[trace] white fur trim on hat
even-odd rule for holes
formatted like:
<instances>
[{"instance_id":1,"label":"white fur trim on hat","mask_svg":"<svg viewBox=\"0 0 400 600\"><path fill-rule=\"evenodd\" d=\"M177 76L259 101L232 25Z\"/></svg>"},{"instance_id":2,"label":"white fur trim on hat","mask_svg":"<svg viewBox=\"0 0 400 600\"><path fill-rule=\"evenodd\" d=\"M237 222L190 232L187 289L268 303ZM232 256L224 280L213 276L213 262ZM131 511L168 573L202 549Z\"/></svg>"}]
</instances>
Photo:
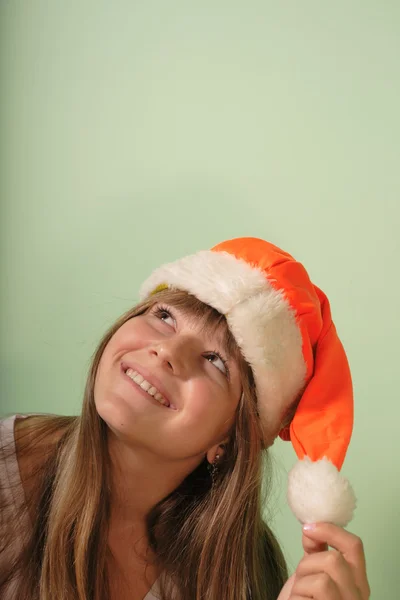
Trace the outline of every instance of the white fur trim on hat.
<instances>
[{"instance_id":1,"label":"white fur trim on hat","mask_svg":"<svg viewBox=\"0 0 400 600\"><path fill-rule=\"evenodd\" d=\"M225 316L233 307L241 302L246 298L254 295L264 290L266 286L266 278L260 270L226 252L218 252L206 250L182 258L157 268L143 284L140 291L141 300L152 294L159 285L166 284L171 288L187 291L205 303L213 307Z\"/></svg>"},{"instance_id":2,"label":"white fur trim on hat","mask_svg":"<svg viewBox=\"0 0 400 600\"><path fill-rule=\"evenodd\" d=\"M340 474L336 467L326 458L313 462L306 456L303 460L297 462L289 473L288 488L288 503L298 520L302 523L329 522L344 527L352 520L356 502L355 494L348 480Z\"/></svg>"},{"instance_id":3,"label":"white fur trim on hat","mask_svg":"<svg viewBox=\"0 0 400 600\"><path fill-rule=\"evenodd\" d=\"M246 360L252 367L256 382L261 422L267 434L267 421L268 403L278 401L283 407L294 400L303 387L306 371L306 367L302 352L302 340L300 330L296 323L295 313L281 291L275 290L264 273L258 268L225 252L218 252L207 250L185 257L156 269L143 285L140 291L141 300L146 298L162 285L188 292L226 316L228 324Z\"/></svg>"}]
</instances>

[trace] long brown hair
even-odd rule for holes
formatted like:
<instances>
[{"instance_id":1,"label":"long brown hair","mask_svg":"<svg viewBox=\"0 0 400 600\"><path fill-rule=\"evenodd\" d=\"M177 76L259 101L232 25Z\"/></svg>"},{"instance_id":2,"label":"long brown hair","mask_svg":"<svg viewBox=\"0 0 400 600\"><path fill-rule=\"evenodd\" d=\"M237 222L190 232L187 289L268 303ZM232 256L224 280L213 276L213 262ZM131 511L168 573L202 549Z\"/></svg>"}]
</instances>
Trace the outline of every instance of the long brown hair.
<instances>
[{"instance_id":1,"label":"long brown hair","mask_svg":"<svg viewBox=\"0 0 400 600\"><path fill-rule=\"evenodd\" d=\"M159 579L161 600L275 600L288 576L285 560L275 537L261 515L269 494L271 481L271 460L267 449L263 451L254 382L251 369L243 359L222 315L185 292L161 291L122 315L103 337L94 353L85 388L82 410L79 416L40 415L27 417L23 423L23 432L20 436L18 455L20 459L32 452L40 453L40 467L30 475L35 478L34 492L27 500L26 508L32 516L32 530L23 551L11 561L0 576L0 596L12 577L19 576L15 596L20 600L108 600L110 592L107 569L110 552L107 541L110 506L110 462L107 443L107 426L96 411L93 391L99 361L106 346L113 335L125 321L148 311L157 301L182 307L203 319L206 327L224 328L225 342L239 362L243 391L237 410L236 417L215 484L212 487L206 459L170 494L156 505L147 516L148 540L162 574ZM8 527L0 557L13 537L12 527ZM0 505L1 530L6 531L5 507ZM7 449L1 448L0 460L6 459Z\"/></svg>"}]
</instances>

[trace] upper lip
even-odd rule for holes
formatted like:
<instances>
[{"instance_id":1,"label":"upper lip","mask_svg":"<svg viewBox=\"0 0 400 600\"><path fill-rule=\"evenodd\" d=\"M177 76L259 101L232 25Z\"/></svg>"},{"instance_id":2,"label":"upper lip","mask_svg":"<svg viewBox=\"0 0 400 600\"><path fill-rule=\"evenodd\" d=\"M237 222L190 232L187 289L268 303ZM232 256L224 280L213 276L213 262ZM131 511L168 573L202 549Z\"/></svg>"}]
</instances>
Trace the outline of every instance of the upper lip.
<instances>
[{"instance_id":1,"label":"upper lip","mask_svg":"<svg viewBox=\"0 0 400 600\"><path fill-rule=\"evenodd\" d=\"M147 381L161 393L164 398L168 401L170 408L175 409L176 411L176 406L171 402L169 397L165 390L163 385L158 378L143 366L135 363L126 361L122 361L121 366L122 370L125 372L130 368L135 371L136 371Z\"/></svg>"}]
</instances>

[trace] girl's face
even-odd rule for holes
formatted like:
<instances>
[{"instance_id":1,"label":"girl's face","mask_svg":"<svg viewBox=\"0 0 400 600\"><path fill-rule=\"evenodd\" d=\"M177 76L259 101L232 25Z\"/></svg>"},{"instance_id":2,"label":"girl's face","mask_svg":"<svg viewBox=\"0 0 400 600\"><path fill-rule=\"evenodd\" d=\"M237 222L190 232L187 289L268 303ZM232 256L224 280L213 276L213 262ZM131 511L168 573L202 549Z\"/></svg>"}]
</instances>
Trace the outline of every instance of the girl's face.
<instances>
[{"instance_id":1,"label":"girl's face","mask_svg":"<svg viewBox=\"0 0 400 600\"><path fill-rule=\"evenodd\" d=\"M197 319L183 309L156 303L146 314L131 319L122 325L109 341L100 360L95 383L94 395L96 408L99 414L115 434L131 446L148 450L165 458L178 459L201 457L213 446L227 440L226 435L233 424L242 389L237 361L225 353L223 329L211 332ZM170 403L169 408L160 402Z\"/></svg>"}]
</instances>

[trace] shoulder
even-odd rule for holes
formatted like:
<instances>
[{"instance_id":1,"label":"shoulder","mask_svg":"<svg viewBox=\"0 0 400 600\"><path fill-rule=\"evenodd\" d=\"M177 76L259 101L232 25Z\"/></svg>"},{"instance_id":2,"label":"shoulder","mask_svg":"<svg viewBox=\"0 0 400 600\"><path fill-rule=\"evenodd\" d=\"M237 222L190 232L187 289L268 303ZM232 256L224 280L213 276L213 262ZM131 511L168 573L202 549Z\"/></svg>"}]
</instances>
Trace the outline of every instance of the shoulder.
<instances>
[{"instance_id":1,"label":"shoulder","mask_svg":"<svg viewBox=\"0 0 400 600\"><path fill-rule=\"evenodd\" d=\"M53 448L58 443L68 427L77 417L46 414L34 414L30 415L15 415L14 435L17 451L21 452L24 449L29 447L29 454L36 454L40 455L46 450Z\"/></svg>"},{"instance_id":2,"label":"shoulder","mask_svg":"<svg viewBox=\"0 0 400 600\"><path fill-rule=\"evenodd\" d=\"M35 496L34 492L40 487L39 480L48 461L57 450L60 440L76 420L78 416L68 416L42 413L22 414L17 413L0 420L1 446L1 456L13 472L17 471L19 480L25 494L25 498L28 503Z\"/></svg>"},{"instance_id":3,"label":"shoulder","mask_svg":"<svg viewBox=\"0 0 400 600\"><path fill-rule=\"evenodd\" d=\"M55 450L58 443L65 431L65 427L57 426L58 418L53 415L41 415L16 415L14 425L14 433L16 456L22 485L25 493L25 497L27 501L33 498L37 485L37 480L47 460Z\"/></svg>"},{"instance_id":4,"label":"shoulder","mask_svg":"<svg viewBox=\"0 0 400 600\"><path fill-rule=\"evenodd\" d=\"M14 434L15 444L18 461L23 461L28 462L32 459L40 460L46 452L57 444L65 430L59 427L54 427L54 416L50 415L16 415L14 425Z\"/></svg>"}]
</instances>

